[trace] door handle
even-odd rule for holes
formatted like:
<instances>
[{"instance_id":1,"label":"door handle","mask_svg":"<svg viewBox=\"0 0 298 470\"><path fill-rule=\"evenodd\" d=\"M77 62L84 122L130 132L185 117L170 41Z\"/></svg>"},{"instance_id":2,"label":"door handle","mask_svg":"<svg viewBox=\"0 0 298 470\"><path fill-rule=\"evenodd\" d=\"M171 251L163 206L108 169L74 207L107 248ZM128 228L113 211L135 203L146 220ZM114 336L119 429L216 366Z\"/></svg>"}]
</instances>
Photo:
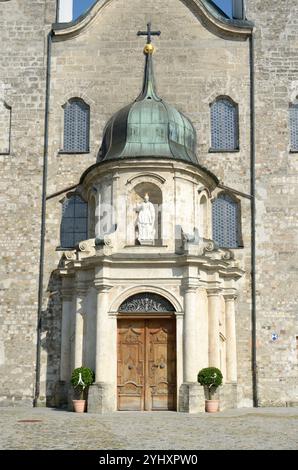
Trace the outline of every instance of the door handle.
<instances>
[{"instance_id":1,"label":"door handle","mask_svg":"<svg viewBox=\"0 0 298 470\"><path fill-rule=\"evenodd\" d=\"M152 368L157 368L160 366L158 364L154 364L153 363Z\"/></svg>"}]
</instances>

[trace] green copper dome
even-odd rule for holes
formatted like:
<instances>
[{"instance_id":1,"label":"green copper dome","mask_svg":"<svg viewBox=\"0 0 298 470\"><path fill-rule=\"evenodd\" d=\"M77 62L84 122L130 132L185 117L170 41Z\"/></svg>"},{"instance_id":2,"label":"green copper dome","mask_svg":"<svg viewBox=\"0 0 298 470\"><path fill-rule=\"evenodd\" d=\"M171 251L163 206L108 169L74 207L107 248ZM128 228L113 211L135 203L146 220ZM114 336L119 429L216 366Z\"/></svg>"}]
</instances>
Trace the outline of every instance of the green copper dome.
<instances>
[{"instance_id":1,"label":"green copper dome","mask_svg":"<svg viewBox=\"0 0 298 470\"><path fill-rule=\"evenodd\" d=\"M196 132L191 122L182 113L159 98L156 92L153 72L152 53L148 52L146 56L143 90L136 100L116 113L108 122L105 128L102 145L98 157L99 162L108 160L134 158L139 157L170 158L198 164L195 152L196 146Z\"/></svg>"}]
</instances>

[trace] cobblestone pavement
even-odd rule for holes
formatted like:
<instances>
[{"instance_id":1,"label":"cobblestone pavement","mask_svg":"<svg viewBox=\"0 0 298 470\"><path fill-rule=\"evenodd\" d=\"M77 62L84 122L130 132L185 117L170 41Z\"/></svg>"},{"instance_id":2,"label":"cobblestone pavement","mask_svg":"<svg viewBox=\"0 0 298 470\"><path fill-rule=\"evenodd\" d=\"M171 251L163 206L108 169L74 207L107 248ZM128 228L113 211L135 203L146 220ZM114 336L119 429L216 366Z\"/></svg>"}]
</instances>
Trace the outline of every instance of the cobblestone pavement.
<instances>
[{"instance_id":1,"label":"cobblestone pavement","mask_svg":"<svg viewBox=\"0 0 298 470\"><path fill-rule=\"evenodd\" d=\"M298 408L267 408L231 410L214 414L203 413L195 415L170 412L141 413L125 412L120 412L103 415L89 414L82 414L45 408L0 408L0 449L87 449L119 449L162 450L177 449L181 450L222 449L298 449ZM36 420L36 422L20 422L23 420Z\"/></svg>"}]
</instances>

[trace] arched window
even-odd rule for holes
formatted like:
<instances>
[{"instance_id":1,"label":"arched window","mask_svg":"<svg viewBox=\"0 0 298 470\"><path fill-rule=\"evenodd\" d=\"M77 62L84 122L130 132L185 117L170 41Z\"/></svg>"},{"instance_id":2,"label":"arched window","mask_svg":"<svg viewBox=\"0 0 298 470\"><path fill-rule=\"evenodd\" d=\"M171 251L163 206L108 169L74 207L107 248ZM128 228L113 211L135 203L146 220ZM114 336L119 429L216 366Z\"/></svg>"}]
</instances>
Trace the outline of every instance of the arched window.
<instances>
[{"instance_id":1,"label":"arched window","mask_svg":"<svg viewBox=\"0 0 298 470\"><path fill-rule=\"evenodd\" d=\"M242 246L241 235L240 205L240 203L236 201L230 196L228 194L222 193L218 197L212 204L212 217L213 235L213 239L221 248L237 248Z\"/></svg>"},{"instance_id":2,"label":"arched window","mask_svg":"<svg viewBox=\"0 0 298 470\"><path fill-rule=\"evenodd\" d=\"M151 313L160 312L174 312L175 310L174 306L165 298L158 294L146 292L143 293L135 294L124 301L121 305L119 309L120 312L127 313L136 312L134 313L142 312L146 313L153 312Z\"/></svg>"},{"instance_id":3,"label":"arched window","mask_svg":"<svg viewBox=\"0 0 298 470\"><path fill-rule=\"evenodd\" d=\"M92 196L90 200L89 199L88 210L88 214L89 212L88 219L88 232L89 238L95 238L96 218L96 201L95 196Z\"/></svg>"},{"instance_id":4,"label":"arched window","mask_svg":"<svg viewBox=\"0 0 298 470\"><path fill-rule=\"evenodd\" d=\"M10 152L10 142L11 122L11 107L8 106L4 101L0 100L0 154L9 154Z\"/></svg>"},{"instance_id":5,"label":"arched window","mask_svg":"<svg viewBox=\"0 0 298 470\"><path fill-rule=\"evenodd\" d=\"M76 153L89 152L90 107L82 100L78 98L74 98L70 100L63 106L64 110L64 135L63 152Z\"/></svg>"},{"instance_id":6,"label":"arched window","mask_svg":"<svg viewBox=\"0 0 298 470\"><path fill-rule=\"evenodd\" d=\"M229 98L227 97L218 97L211 105L211 147L210 151L230 151L239 150L239 128L238 105Z\"/></svg>"},{"instance_id":7,"label":"arched window","mask_svg":"<svg viewBox=\"0 0 298 470\"><path fill-rule=\"evenodd\" d=\"M87 232L88 226L87 221L88 207L87 203L83 201L79 195L73 194L63 202L62 214L61 227L61 247L66 248L74 248L80 241L88 239Z\"/></svg>"},{"instance_id":8,"label":"arched window","mask_svg":"<svg viewBox=\"0 0 298 470\"><path fill-rule=\"evenodd\" d=\"M298 152L298 103L293 103L295 104L290 104L289 111L289 116L290 136L290 147L291 151Z\"/></svg>"}]
</instances>

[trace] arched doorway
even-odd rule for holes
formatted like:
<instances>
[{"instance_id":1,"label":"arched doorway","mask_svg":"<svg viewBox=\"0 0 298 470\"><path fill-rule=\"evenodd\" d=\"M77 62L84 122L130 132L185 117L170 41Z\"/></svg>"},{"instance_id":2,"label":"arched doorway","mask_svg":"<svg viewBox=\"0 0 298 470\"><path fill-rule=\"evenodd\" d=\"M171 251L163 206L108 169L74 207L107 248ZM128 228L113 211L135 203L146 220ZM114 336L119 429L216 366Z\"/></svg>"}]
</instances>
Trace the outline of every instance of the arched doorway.
<instances>
[{"instance_id":1,"label":"arched doorway","mask_svg":"<svg viewBox=\"0 0 298 470\"><path fill-rule=\"evenodd\" d=\"M148 293L140 293L130 297L122 303L119 309L117 336L117 383L118 411L141 411L176 410L176 333L175 310L172 304L166 299L158 294Z\"/></svg>"}]
</instances>

